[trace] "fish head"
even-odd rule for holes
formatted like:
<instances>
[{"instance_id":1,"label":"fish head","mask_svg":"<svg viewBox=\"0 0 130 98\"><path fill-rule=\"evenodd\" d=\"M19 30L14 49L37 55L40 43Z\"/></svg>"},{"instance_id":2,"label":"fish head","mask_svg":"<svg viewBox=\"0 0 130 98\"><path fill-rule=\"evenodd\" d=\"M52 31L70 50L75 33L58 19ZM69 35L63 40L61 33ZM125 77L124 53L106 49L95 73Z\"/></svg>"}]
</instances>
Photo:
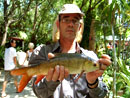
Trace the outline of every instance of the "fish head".
<instances>
[{"instance_id":1,"label":"fish head","mask_svg":"<svg viewBox=\"0 0 130 98\"><path fill-rule=\"evenodd\" d=\"M99 69L100 69L100 64L96 61L91 61L87 60L89 61L86 60L83 70L84 68L85 72L90 72L95 71Z\"/></svg>"}]
</instances>

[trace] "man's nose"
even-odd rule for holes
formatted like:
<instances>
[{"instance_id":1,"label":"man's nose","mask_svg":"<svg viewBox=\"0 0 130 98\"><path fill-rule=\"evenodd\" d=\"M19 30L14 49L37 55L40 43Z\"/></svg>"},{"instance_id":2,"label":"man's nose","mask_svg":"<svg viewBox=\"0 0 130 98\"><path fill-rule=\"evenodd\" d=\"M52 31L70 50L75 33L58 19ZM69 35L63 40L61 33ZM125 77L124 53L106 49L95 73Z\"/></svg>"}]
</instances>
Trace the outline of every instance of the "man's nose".
<instances>
[{"instance_id":1,"label":"man's nose","mask_svg":"<svg viewBox=\"0 0 130 98\"><path fill-rule=\"evenodd\" d=\"M74 26L74 22L71 20L70 19L68 25L70 26Z\"/></svg>"}]
</instances>

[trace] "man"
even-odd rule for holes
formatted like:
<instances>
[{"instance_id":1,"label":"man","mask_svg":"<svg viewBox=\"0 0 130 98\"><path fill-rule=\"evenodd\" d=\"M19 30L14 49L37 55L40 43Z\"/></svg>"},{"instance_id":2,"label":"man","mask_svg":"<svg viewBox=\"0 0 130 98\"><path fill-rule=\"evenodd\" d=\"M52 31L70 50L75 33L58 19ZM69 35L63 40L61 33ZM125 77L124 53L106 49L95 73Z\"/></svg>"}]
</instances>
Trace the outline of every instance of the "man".
<instances>
[{"instance_id":1,"label":"man","mask_svg":"<svg viewBox=\"0 0 130 98\"><path fill-rule=\"evenodd\" d=\"M16 47L16 41L11 39L9 45L10 43L9 49L8 47L5 51L4 58L4 64L5 76L3 84L2 95L1 96L2 98L6 97L6 92L5 91L7 83L10 81L11 77L15 78L14 79L14 83L16 87L16 93L18 88L17 82L17 78L15 76L11 76L10 71L16 67L17 63L16 58L17 54L16 53L16 49L13 47Z\"/></svg>"},{"instance_id":2,"label":"man","mask_svg":"<svg viewBox=\"0 0 130 98\"><path fill-rule=\"evenodd\" d=\"M34 92L38 98L102 98L106 95L107 91L107 87L106 86L102 81L100 77L103 73L106 68L111 64L110 57L106 55L103 55L101 59L98 59L95 53L91 51L86 50L80 47L78 43L81 39L82 38L83 26L84 26L83 21L83 14L77 6L73 4L65 4L59 13L57 20L56 20L54 25L56 24L53 34L53 41L55 41L55 43L53 44L36 48L33 53L30 60L30 63L32 66L37 65L49 59L50 58L54 57L52 53L79 53L83 54L88 55L98 60L99 61L98 62L102 64L101 69L102 70L97 70L93 72L85 73L78 79L77 77L80 75L76 74L78 75L73 75L69 74L69 71L61 65L57 65L54 70L53 68L49 70L47 76L45 76L36 86L34 83L33 88Z\"/></svg>"}]
</instances>

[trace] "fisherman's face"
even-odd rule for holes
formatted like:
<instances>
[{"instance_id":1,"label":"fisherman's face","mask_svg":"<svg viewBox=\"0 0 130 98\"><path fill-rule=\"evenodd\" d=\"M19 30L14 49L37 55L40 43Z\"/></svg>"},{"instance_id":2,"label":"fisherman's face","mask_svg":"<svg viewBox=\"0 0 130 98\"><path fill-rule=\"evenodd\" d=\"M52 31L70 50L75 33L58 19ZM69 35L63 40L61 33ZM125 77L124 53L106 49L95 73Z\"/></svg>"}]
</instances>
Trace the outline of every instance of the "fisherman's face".
<instances>
[{"instance_id":1,"label":"fisherman's face","mask_svg":"<svg viewBox=\"0 0 130 98\"><path fill-rule=\"evenodd\" d=\"M64 38L70 40L68 39L73 40L76 38L76 34L79 29L80 31L80 18L79 14L64 14L60 15L59 27L60 33L60 40L61 38L64 39Z\"/></svg>"}]
</instances>

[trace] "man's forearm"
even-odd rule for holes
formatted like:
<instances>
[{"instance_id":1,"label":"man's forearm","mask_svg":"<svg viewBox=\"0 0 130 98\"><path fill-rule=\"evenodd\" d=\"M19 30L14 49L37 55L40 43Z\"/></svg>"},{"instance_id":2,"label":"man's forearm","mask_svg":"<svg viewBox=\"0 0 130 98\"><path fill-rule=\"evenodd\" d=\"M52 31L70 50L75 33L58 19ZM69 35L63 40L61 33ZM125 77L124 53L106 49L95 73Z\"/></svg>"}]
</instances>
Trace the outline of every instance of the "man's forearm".
<instances>
[{"instance_id":1,"label":"man's forearm","mask_svg":"<svg viewBox=\"0 0 130 98\"><path fill-rule=\"evenodd\" d=\"M17 65L17 60L15 56L14 58L14 63L16 67Z\"/></svg>"},{"instance_id":2,"label":"man's forearm","mask_svg":"<svg viewBox=\"0 0 130 98\"><path fill-rule=\"evenodd\" d=\"M93 98L104 98L108 91L107 87L103 82L99 80L98 84L96 88L89 88L89 95Z\"/></svg>"},{"instance_id":3,"label":"man's forearm","mask_svg":"<svg viewBox=\"0 0 130 98\"><path fill-rule=\"evenodd\" d=\"M53 94L56 88L60 83L59 81L57 82L52 82L54 81L47 82L45 78L43 80L38 83L38 84L33 86L33 89L38 98L41 98L40 96L42 96L42 98L48 98L48 97L53 96ZM42 93L41 94L41 92L42 92Z\"/></svg>"}]
</instances>

